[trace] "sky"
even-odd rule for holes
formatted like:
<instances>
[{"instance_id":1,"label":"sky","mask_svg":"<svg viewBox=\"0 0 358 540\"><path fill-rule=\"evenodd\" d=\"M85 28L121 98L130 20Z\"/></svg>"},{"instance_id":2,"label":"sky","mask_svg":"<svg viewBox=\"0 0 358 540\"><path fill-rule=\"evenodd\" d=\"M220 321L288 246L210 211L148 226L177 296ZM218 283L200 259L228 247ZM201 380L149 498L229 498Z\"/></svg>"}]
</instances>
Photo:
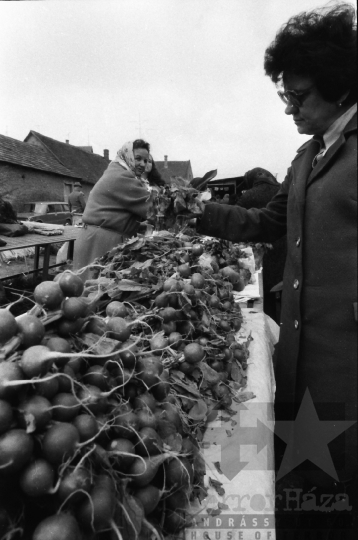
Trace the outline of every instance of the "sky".
<instances>
[{"instance_id":1,"label":"sky","mask_svg":"<svg viewBox=\"0 0 358 540\"><path fill-rule=\"evenodd\" d=\"M292 15L327 4L318 0L143 0L45 0L0 3L0 134L23 141L31 129L52 138L78 146L91 145L95 153L103 155L103 150L108 148L111 159L126 141L143 138L149 142L154 160L190 160L194 177L202 177L207 171L218 169L217 178L238 176L255 167L262 167L277 175L278 181L282 182L296 151L309 137L298 134L291 116L284 115L284 105L277 96L275 85L264 73L263 62L265 50L279 29Z\"/></svg>"}]
</instances>

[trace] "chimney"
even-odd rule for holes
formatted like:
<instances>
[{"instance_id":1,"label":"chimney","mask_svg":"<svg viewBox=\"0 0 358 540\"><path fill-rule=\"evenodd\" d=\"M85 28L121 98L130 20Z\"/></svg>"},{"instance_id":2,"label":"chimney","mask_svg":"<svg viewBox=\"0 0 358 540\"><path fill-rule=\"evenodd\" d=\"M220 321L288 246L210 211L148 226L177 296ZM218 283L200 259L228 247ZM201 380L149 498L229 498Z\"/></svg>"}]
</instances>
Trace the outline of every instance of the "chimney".
<instances>
[{"instance_id":1,"label":"chimney","mask_svg":"<svg viewBox=\"0 0 358 540\"><path fill-rule=\"evenodd\" d=\"M109 160L109 151L108 149L104 149L103 152L104 158L107 160Z\"/></svg>"},{"instance_id":2,"label":"chimney","mask_svg":"<svg viewBox=\"0 0 358 540\"><path fill-rule=\"evenodd\" d=\"M168 168L168 156L166 155L164 155L164 168Z\"/></svg>"},{"instance_id":3,"label":"chimney","mask_svg":"<svg viewBox=\"0 0 358 540\"><path fill-rule=\"evenodd\" d=\"M65 142L67 143L65 144L69 144L69 140L67 138Z\"/></svg>"}]
</instances>

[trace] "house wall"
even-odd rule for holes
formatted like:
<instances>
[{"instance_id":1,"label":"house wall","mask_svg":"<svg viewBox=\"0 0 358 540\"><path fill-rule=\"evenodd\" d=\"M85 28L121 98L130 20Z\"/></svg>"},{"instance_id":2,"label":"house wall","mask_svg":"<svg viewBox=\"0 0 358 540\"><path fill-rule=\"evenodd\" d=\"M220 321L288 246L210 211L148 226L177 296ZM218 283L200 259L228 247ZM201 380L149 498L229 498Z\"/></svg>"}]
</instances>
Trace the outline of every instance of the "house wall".
<instances>
[{"instance_id":1,"label":"house wall","mask_svg":"<svg viewBox=\"0 0 358 540\"><path fill-rule=\"evenodd\" d=\"M28 201L54 200L61 201L65 200L65 193L64 182L68 183L72 185L76 179L64 176L10 164L0 162L0 195L10 202L18 213L22 211L23 205Z\"/></svg>"}]
</instances>

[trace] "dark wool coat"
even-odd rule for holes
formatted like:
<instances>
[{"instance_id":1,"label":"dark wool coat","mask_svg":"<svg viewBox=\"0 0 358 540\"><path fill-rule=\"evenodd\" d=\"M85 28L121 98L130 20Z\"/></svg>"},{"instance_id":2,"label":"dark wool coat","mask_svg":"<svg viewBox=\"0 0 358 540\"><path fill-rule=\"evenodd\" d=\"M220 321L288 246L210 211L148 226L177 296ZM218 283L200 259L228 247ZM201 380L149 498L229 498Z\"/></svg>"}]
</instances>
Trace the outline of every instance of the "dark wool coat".
<instances>
[{"instance_id":1,"label":"dark wool coat","mask_svg":"<svg viewBox=\"0 0 358 540\"><path fill-rule=\"evenodd\" d=\"M286 235L273 243L273 249L266 252L263 258L263 278L264 300L264 306L265 312L273 316L275 300L272 293L270 293L271 288L280 283L283 279L283 275L286 258L287 248L287 242ZM252 171L259 171L261 172L252 179L252 187L243 193L236 204L247 209L254 208L263 208L270 202L280 189L281 185L274 177L270 176L264 177L266 170L257 168Z\"/></svg>"},{"instance_id":2,"label":"dark wool coat","mask_svg":"<svg viewBox=\"0 0 358 540\"><path fill-rule=\"evenodd\" d=\"M357 114L348 124L339 139L331 146L322 160L312 170L312 160L320 148L312 138L300 148L278 193L266 208L245 210L239 207L208 204L198 226L199 233L234 241L256 241L273 242L287 233L287 257L284 275L282 317L276 378L276 419L293 418L307 388L311 395L319 417L324 420L357 420L357 329L354 306L357 302ZM329 446L340 480L350 477L356 472L357 432L356 425L347 430L342 438Z\"/></svg>"}]
</instances>

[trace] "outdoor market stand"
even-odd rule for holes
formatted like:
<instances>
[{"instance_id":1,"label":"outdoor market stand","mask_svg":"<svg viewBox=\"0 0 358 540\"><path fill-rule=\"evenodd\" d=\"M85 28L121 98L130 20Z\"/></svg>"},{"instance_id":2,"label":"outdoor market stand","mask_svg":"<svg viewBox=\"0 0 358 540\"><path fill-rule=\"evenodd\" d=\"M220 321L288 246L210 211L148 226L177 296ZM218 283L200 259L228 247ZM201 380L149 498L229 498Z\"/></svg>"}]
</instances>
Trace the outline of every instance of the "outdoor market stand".
<instances>
[{"instance_id":1,"label":"outdoor market stand","mask_svg":"<svg viewBox=\"0 0 358 540\"><path fill-rule=\"evenodd\" d=\"M179 391L171 396L184 406L183 419L194 418L193 433L198 433L197 428L202 425L202 436L198 441L202 442L202 451L206 464L206 485L209 489L205 498L201 497L202 503L200 508L192 509L196 512L200 510L203 514L221 522L215 521L213 530L218 526L222 529L224 516L235 520L242 510L246 514L255 514L268 519L268 525L259 523L259 529L273 533L273 477L272 410L274 387L271 365L272 344L277 340L277 327L262 313L262 299L257 300L261 295L256 291L254 306L240 305L243 322L236 339L242 343L241 349L248 364L246 377L236 361L236 376L233 380L232 395L235 403L218 411L214 408L206 414L202 395L195 388L195 382L203 378L211 395L220 380L218 373L205 362L201 362L196 378L189 380L180 370L182 360L186 358L184 349L184 358L181 352L166 351L162 352L160 346L158 351L166 366L174 366L174 370L169 369L169 379ZM109 295L109 299L120 298L123 293L134 291L134 298L126 295L128 307L136 300L148 296L148 291L156 302L162 286L158 284L158 280L165 279L164 286L174 278L168 278L175 268L186 271L182 282L183 289L173 289L171 283L167 294L168 298L175 297L179 303L176 309L180 312L188 324L193 316L203 315L202 323L198 319L196 325L203 326L206 333L221 331L222 337L212 338L208 351L210 358L210 350L220 351L227 328L233 328L235 313L239 313L232 303L229 311L227 306L213 311L208 308L212 292L204 294L205 303L192 296L197 312L193 312L189 296L195 292L190 290L190 279L195 276L187 263L183 265L179 264L183 257L188 257L188 250L193 249L193 255L189 256L192 268L202 266L194 254L194 245L165 232L157 237L135 239L122 246L118 247L98 261L102 274L89 285L87 301L91 301L90 296L102 298L104 293ZM41 309L35 308L34 314L40 315L46 312L42 320L44 324L55 322L54 332L68 337L73 351L77 350L76 356L83 355L83 347L78 349L79 343L92 348L93 352L101 354L104 344L118 347L118 341L112 340L93 334L81 334L78 339L74 331L63 334L63 323L66 323L65 306L61 303L59 313L47 311L48 306L40 295L41 283L34 293L35 300L44 304ZM158 317L164 321L162 311L153 308L152 303L150 309L145 307L136 314L136 319L141 320L140 311L147 314L143 316L154 318L150 336L162 329L162 323L158 326ZM164 439L171 452L180 451L182 438L175 436ZM213 290L217 290L217 294L224 291L208 273L207 281L201 274L195 274ZM254 524L246 526L244 540L254 538ZM108 314L108 323L100 318L106 329L113 331L114 318ZM188 401L182 394L187 390L197 395L199 399ZM61 289L61 277L58 284L44 281L45 287ZM97 471L106 470L106 461L99 455L100 466L96 465ZM186 528L185 535L197 534L200 525L197 519L196 530ZM24 355L15 353L13 360L20 359L20 365L24 367ZM237 530L244 525L230 522L227 528ZM219 279L227 292L231 280ZM158 345L152 345L150 340L151 346L147 354L155 355ZM123 505L132 500L131 496L124 491ZM221 248L220 242L211 241L215 249ZM30 435L37 425L29 422ZM256 276L256 288L261 276L259 272ZM28 377L32 380L33 372L31 367ZM6 460L1 465L5 470L8 465ZM50 424L44 436L53 429ZM35 343L26 343L29 350ZM229 246L224 247L223 254L228 252ZM116 338L122 341L128 340L129 333L126 338ZM135 376L141 380L141 370ZM244 289L238 299L243 300ZM196 407L196 402L201 402L200 408ZM196 247L195 252L200 256L200 251ZM233 257L230 253L227 260L223 264ZM205 522L205 529L211 526ZM266 425L266 429L262 430L261 425ZM210 422L205 426L205 418ZM15 334L14 341L20 338ZM218 452L219 442L222 450ZM204 315L209 312L209 319ZM56 319L59 325L56 330ZM150 251L152 258L147 256ZM106 349L106 355L111 353ZM6 432L2 437L8 437ZM147 349L146 345L141 354ZM135 278L129 281L128 277ZM247 349L250 354L246 356Z\"/></svg>"}]
</instances>

